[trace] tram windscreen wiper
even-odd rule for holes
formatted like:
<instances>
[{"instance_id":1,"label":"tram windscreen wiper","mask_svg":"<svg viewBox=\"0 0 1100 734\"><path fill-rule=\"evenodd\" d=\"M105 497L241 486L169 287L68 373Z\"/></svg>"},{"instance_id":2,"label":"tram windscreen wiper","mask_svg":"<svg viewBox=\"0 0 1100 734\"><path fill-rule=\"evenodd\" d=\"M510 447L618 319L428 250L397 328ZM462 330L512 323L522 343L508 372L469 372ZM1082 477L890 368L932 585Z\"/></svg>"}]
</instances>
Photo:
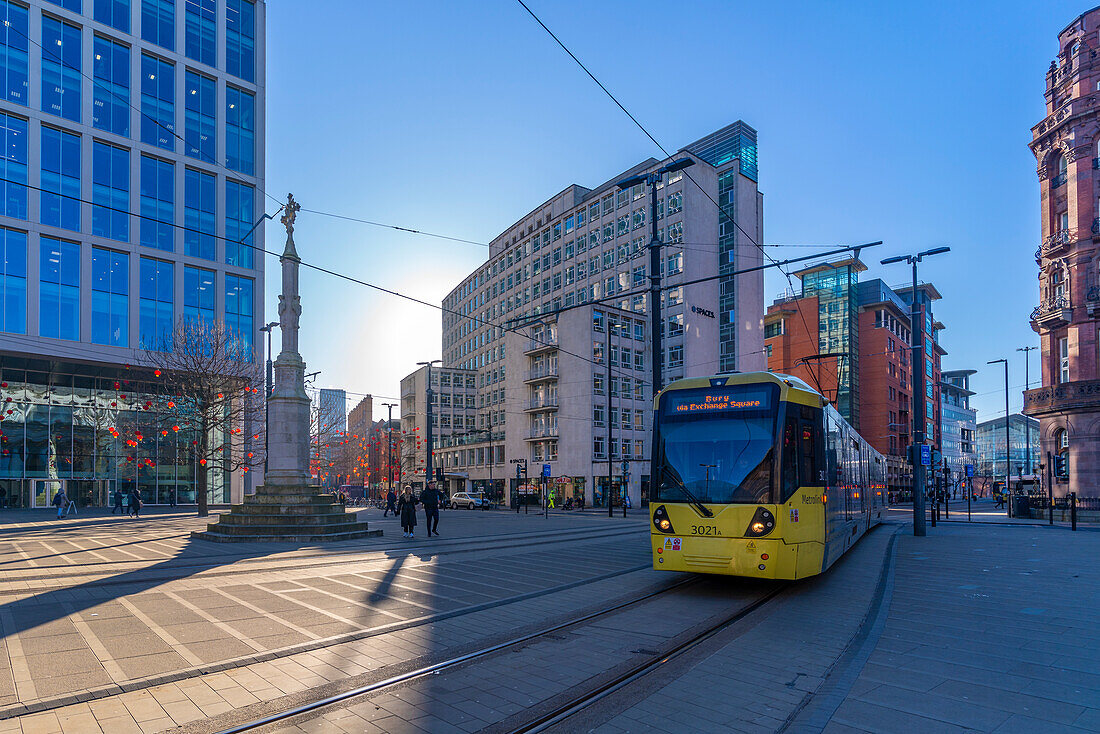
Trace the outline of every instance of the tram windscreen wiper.
<instances>
[{"instance_id":1,"label":"tram windscreen wiper","mask_svg":"<svg viewBox=\"0 0 1100 734\"><path fill-rule=\"evenodd\" d=\"M689 503L701 516L708 517L712 517L715 515L701 501L690 492L681 480L673 474L669 473L665 473L664 479L673 479L674 484L687 498Z\"/></svg>"}]
</instances>

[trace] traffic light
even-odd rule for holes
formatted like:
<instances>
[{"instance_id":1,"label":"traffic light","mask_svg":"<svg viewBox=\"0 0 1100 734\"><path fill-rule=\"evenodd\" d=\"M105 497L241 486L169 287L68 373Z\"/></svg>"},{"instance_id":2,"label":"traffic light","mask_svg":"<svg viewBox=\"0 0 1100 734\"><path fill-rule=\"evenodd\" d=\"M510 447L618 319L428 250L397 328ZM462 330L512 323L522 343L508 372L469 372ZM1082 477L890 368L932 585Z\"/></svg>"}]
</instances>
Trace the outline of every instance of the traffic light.
<instances>
[{"instance_id":1,"label":"traffic light","mask_svg":"<svg viewBox=\"0 0 1100 734\"><path fill-rule=\"evenodd\" d=\"M1055 477L1062 479L1069 479L1068 458L1065 453L1053 455L1053 473Z\"/></svg>"}]
</instances>

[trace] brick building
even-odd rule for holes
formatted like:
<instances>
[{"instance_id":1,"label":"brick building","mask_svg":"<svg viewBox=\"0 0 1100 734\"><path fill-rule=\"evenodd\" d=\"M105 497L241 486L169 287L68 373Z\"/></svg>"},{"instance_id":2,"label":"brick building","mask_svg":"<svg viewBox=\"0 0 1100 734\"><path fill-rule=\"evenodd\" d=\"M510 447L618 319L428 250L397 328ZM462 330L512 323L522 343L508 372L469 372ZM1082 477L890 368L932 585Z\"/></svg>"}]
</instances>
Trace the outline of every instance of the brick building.
<instances>
[{"instance_id":1,"label":"brick building","mask_svg":"<svg viewBox=\"0 0 1100 734\"><path fill-rule=\"evenodd\" d=\"M911 433L912 377L910 366L910 304L913 287L892 288L878 278L860 283L857 277L868 268L856 257L812 267L793 274L801 280L801 292L780 297L769 307L765 320L765 348L769 370L798 376L826 396L867 441L887 457L888 483L892 491L906 491L911 485L911 470L905 456ZM930 303L941 296L931 284L919 284L917 290L923 300L925 313L927 437L936 449L941 445L940 360L945 351L939 345L938 333L944 326L933 318Z\"/></svg>"},{"instance_id":2,"label":"brick building","mask_svg":"<svg viewBox=\"0 0 1100 734\"><path fill-rule=\"evenodd\" d=\"M1075 491L1079 496L1100 497L1100 291L1100 186L1096 183L1100 172L1100 114L1096 104L1100 97L1100 7L1075 18L1058 36L1059 52L1046 73L1046 117L1032 129L1031 149L1036 158L1040 183L1041 239L1035 257L1039 267L1039 305L1033 310L1030 323L1041 339L1042 388L1025 391L1024 413L1040 420L1040 457L1061 453L1068 457L1068 477L1055 479L1054 492L1059 497Z\"/></svg>"}]
</instances>

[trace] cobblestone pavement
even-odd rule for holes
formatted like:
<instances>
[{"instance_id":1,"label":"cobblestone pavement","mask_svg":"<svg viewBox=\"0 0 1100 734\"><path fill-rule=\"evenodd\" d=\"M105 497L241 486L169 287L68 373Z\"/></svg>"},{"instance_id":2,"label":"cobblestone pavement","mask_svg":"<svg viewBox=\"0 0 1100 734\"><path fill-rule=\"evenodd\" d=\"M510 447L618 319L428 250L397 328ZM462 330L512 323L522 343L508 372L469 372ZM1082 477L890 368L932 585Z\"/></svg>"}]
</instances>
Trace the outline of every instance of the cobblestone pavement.
<instances>
[{"instance_id":1,"label":"cobblestone pavement","mask_svg":"<svg viewBox=\"0 0 1100 734\"><path fill-rule=\"evenodd\" d=\"M622 576L648 566L644 519L551 517L493 512L445 511L439 527L448 537L405 539L388 527L397 521L367 510L368 519L391 536L309 548L248 544L212 544L187 537L202 521L184 514L163 514L137 520L106 516L62 521L6 514L0 532L0 631L0 731L93 731L98 718L119 719L103 730L158 731L260 700L255 693L266 689L271 696L407 659L412 651L427 652L434 635L419 628L449 617L454 640L464 640L478 631L462 619L470 611L512 600L537 609L542 597L576 589L578 583ZM386 645L371 644L370 658L333 667L325 654L340 642L367 641L388 633ZM227 674L217 696L201 695L221 668L266 685L240 686ZM480 622L482 631L516 623L507 606ZM248 669L258 662L271 666L264 676ZM280 664L299 675L280 672Z\"/></svg>"}]
</instances>

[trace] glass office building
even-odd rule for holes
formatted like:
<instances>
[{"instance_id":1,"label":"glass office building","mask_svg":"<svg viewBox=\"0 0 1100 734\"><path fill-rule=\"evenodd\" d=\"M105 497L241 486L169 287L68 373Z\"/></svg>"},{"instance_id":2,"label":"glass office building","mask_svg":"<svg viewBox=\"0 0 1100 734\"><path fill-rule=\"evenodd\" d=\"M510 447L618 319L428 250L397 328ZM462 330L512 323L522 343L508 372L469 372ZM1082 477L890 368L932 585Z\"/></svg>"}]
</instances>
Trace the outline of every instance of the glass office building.
<instances>
[{"instance_id":1,"label":"glass office building","mask_svg":"<svg viewBox=\"0 0 1100 734\"><path fill-rule=\"evenodd\" d=\"M29 0L0 0L0 137L4 143L0 178L0 400L4 405L0 446L0 505L34 507L60 486L80 504L100 504L115 489L137 488L148 503L193 502L195 467L182 447L192 445L145 406L157 392L156 381L135 367L148 362L142 351L157 348L182 317L224 322L246 345L259 344L258 327L263 324L263 261L252 249L263 246L263 229L250 230L264 211L264 0ZM247 486L243 476L210 476L211 502L236 501Z\"/></svg>"}]
</instances>

